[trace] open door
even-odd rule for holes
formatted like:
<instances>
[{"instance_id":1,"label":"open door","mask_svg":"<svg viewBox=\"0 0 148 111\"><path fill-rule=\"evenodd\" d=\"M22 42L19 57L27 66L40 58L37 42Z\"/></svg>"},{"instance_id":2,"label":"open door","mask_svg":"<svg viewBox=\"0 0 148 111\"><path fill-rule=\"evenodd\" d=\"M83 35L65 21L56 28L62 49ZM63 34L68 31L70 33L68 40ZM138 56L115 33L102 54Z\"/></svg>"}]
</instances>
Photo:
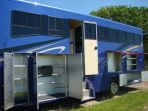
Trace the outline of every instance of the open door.
<instances>
[{"instance_id":1,"label":"open door","mask_svg":"<svg viewBox=\"0 0 148 111\"><path fill-rule=\"evenodd\" d=\"M14 98L14 93L13 89L14 91L13 78L13 54L11 53L4 53L4 87L5 85L4 90L4 110L7 110L13 107L15 103Z\"/></svg>"},{"instance_id":2,"label":"open door","mask_svg":"<svg viewBox=\"0 0 148 111\"><path fill-rule=\"evenodd\" d=\"M68 66L69 82L69 96L72 97L79 99L82 99L83 95L82 96L83 85L82 87L83 77L83 71L82 62L83 64L82 59L82 53L78 53L80 54L70 55L68 57Z\"/></svg>"},{"instance_id":3,"label":"open door","mask_svg":"<svg viewBox=\"0 0 148 111\"><path fill-rule=\"evenodd\" d=\"M38 97L38 92L37 88L38 78L38 53L33 53L33 91L34 95L33 93L34 97L33 95L33 101L35 108L35 109L39 110L39 106Z\"/></svg>"},{"instance_id":4,"label":"open door","mask_svg":"<svg viewBox=\"0 0 148 111\"><path fill-rule=\"evenodd\" d=\"M85 71L85 75L94 75L98 74L98 52L97 37L97 27L96 23L89 22L85 22L83 23L84 35L84 55Z\"/></svg>"}]
</instances>

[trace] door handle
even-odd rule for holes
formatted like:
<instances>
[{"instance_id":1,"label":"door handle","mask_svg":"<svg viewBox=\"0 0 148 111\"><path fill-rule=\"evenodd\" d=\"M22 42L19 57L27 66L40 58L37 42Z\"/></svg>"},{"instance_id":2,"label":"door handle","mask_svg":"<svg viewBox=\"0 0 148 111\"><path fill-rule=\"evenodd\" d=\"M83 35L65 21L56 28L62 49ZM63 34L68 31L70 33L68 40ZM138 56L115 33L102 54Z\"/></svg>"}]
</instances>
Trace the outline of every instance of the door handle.
<instances>
[{"instance_id":1,"label":"door handle","mask_svg":"<svg viewBox=\"0 0 148 111\"><path fill-rule=\"evenodd\" d=\"M99 48L96 46L95 45L94 50L97 50Z\"/></svg>"}]
</instances>

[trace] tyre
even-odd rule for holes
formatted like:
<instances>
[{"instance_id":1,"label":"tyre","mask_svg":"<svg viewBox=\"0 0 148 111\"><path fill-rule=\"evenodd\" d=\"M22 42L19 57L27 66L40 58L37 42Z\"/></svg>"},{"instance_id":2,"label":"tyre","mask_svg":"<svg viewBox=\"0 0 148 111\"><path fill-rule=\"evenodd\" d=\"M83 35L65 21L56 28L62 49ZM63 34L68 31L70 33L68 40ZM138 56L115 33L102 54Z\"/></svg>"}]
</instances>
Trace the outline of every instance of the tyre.
<instances>
[{"instance_id":1,"label":"tyre","mask_svg":"<svg viewBox=\"0 0 148 111\"><path fill-rule=\"evenodd\" d=\"M111 81L109 89L110 96L111 95L113 96L117 94L119 90L119 86L117 81L116 80L112 80L114 81Z\"/></svg>"}]
</instances>

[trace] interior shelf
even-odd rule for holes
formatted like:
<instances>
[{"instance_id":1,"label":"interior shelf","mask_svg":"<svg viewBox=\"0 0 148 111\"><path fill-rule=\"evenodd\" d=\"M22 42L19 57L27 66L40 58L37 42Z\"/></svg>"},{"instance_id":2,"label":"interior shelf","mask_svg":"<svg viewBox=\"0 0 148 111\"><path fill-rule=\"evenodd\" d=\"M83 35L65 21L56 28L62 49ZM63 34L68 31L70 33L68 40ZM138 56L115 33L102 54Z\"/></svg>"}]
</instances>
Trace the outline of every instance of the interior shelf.
<instances>
[{"instance_id":1,"label":"interior shelf","mask_svg":"<svg viewBox=\"0 0 148 111\"><path fill-rule=\"evenodd\" d=\"M22 78L14 78L14 80L22 80Z\"/></svg>"},{"instance_id":2,"label":"interior shelf","mask_svg":"<svg viewBox=\"0 0 148 111\"><path fill-rule=\"evenodd\" d=\"M134 55L127 55L127 70L136 70L137 68L137 57Z\"/></svg>"},{"instance_id":3,"label":"interior shelf","mask_svg":"<svg viewBox=\"0 0 148 111\"><path fill-rule=\"evenodd\" d=\"M136 60L136 58L129 58L126 60Z\"/></svg>"},{"instance_id":4,"label":"interior shelf","mask_svg":"<svg viewBox=\"0 0 148 111\"><path fill-rule=\"evenodd\" d=\"M26 65L14 65L15 68L24 68L22 67L26 68Z\"/></svg>"},{"instance_id":5,"label":"interior shelf","mask_svg":"<svg viewBox=\"0 0 148 111\"><path fill-rule=\"evenodd\" d=\"M58 74L55 73L50 75L54 76L64 76L62 74Z\"/></svg>"},{"instance_id":6,"label":"interior shelf","mask_svg":"<svg viewBox=\"0 0 148 111\"><path fill-rule=\"evenodd\" d=\"M133 65L138 65L136 64L127 64L128 66Z\"/></svg>"}]
</instances>

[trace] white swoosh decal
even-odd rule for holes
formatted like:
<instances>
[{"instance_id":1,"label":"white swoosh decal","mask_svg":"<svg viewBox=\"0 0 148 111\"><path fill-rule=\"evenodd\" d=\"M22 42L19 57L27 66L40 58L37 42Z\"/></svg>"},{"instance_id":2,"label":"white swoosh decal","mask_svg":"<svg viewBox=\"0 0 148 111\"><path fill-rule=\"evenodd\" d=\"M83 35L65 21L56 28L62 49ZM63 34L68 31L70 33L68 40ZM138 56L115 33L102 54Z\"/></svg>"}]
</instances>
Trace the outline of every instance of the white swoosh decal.
<instances>
[{"instance_id":1,"label":"white swoosh decal","mask_svg":"<svg viewBox=\"0 0 148 111\"><path fill-rule=\"evenodd\" d=\"M60 53L65 50L65 46L57 46L59 47L55 47L41 51L38 53L43 53L48 51L57 50L61 50L57 53Z\"/></svg>"},{"instance_id":2,"label":"white swoosh decal","mask_svg":"<svg viewBox=\"0 0 148 111\"><path fill-rule=\"evenodd\" d=\"M138 45L134 46L133 46L125 50L124 51L124 52L131 51L131 50L141 47Z\"/></svg>"},{"instance_id":3,"label":"white swoosh decal","mask_svg":"<svg viewBox=\"0 0 148 111\"><path fill-rule=\"evenodd\" d=\"M32 49L26 52L31 53L35 51L40 50L42 50L40 49L45 48L56 44L64 42L65 41L58 41L60 42L55 42L55 43L44 46L38 48Z\"/></svg>"}]
</instances>

